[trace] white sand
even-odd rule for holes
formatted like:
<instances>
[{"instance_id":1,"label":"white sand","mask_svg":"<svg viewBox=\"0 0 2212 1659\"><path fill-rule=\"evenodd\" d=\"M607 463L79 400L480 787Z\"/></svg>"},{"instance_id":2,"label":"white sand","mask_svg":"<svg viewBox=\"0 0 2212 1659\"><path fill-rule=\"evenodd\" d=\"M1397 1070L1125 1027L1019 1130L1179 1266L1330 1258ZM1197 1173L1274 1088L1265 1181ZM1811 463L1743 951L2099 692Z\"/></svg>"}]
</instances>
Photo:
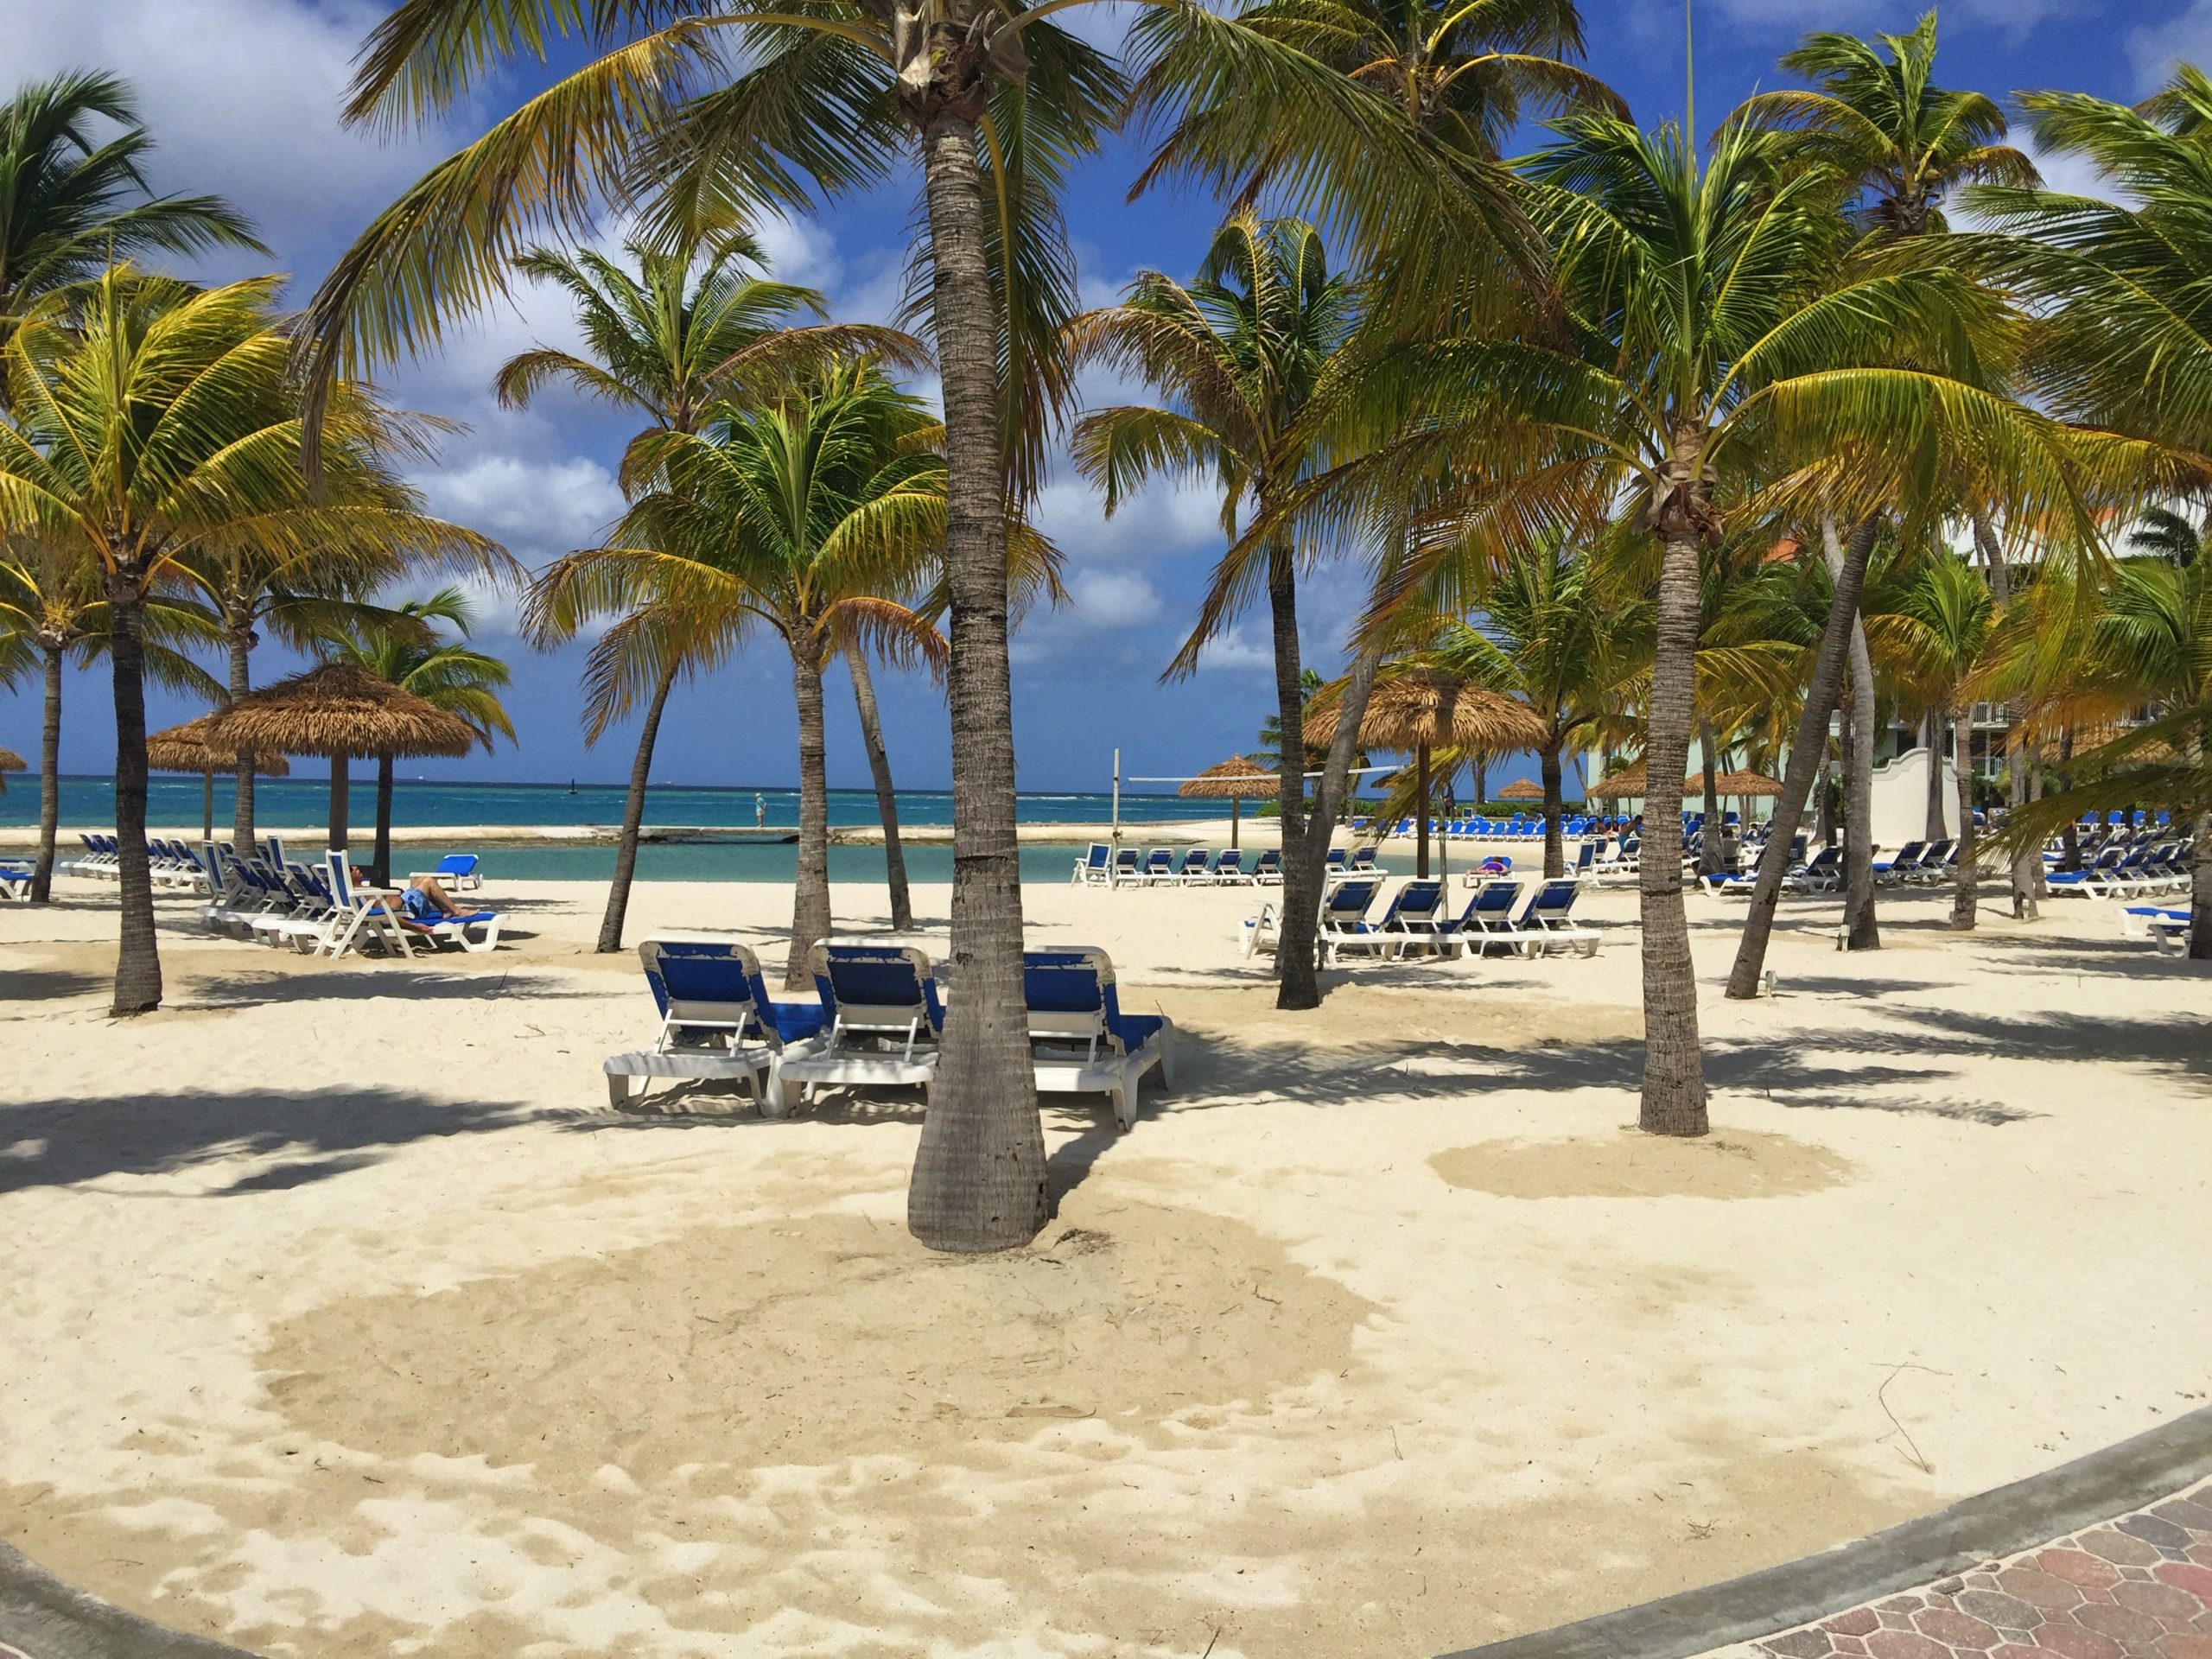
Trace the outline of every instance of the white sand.
<instances>
[{"instance_id":1,"label":"white sand","mask_svg":"<svg viewBox=\"0 0 2212 1659\"><path fill-rule=\"evenodd\" d=\"M1251 893L1031 890L1033 936L1106 945L1135 1007L1160 1006L1183 1027L1179 1085L1118 1138L1102 1103L1049 1097L1060 1217L1029 1253L976 1262L929 1256L900 1226L918 1097L840 1098L778 1123L707 1094L607 1111L599 1059L650 1035L652 1007L630 960L589 957L596 889L498 882L516 949L425 964L313 963L195 932L168 899L170 1011L123 1026L104 1019L112 893L70 880L66 907L0 912L0 1535L82 1586L162 1619L276 1654L955 1656L1427 1655L1711 1580L1845 1540L2138 1431L2203 1400L2211 1368L2212 980L2118 938L2109 906L2055 906L2044 925L1949 938L1940 894L1891 901L1882 955L1836 955L1832 904L1786 911L1776 1001L1719 1001L1738 910L1693 895L1717 1135L1688 1147L1632 1135L1638 1018L1632 894L1598 897L1613 931L1598 959L1409 965L1340 977L1319 1014L1285 1016L1228 939ZM641 886L631 931L730 927L775 951L779 888ZM880 925L880 894L840 889L841 919ZM923 888L917 908L941 938L947 892Z\"/></svg>"}]
</instances>

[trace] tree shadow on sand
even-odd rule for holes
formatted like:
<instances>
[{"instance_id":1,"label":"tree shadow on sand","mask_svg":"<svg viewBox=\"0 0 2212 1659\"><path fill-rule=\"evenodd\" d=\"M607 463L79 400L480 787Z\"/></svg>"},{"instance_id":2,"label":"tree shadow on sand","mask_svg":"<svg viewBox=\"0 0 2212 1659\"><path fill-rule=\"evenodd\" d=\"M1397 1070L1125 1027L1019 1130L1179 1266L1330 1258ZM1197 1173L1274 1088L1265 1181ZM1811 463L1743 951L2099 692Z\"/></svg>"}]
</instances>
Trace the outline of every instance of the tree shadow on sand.
<instances>
[{"instance_id":1,"label":"tree shadow on sand","mask_svg":"<svg viewBox=\"0 0 2212 1659\"><path fill-rule=\"evenodd\" d=\"M79 1096L0 1106L0 1195L37 1187L73 1185L108 1177L180 1174L226 1160L282 1156L283 1161L252 1170L205 1196L227 1196L297 1187L373 1164L403 1146L435 1138L493 1132L528 1122L573 1116L514 1102L457 1102L399 1090L366 1086L298 1092L253 1090L90 1097Z\"/></svg>"}]
</instances>

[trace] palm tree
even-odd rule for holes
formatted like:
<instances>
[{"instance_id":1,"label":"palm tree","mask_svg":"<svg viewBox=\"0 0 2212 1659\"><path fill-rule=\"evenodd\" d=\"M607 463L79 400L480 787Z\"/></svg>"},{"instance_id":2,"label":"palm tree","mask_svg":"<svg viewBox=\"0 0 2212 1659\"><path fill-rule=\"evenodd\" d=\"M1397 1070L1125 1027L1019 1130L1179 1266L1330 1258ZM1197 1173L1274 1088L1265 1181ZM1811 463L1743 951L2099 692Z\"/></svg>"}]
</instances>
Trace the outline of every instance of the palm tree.
<instances>
[{"instance_id":1,"label":"palm tree","mask_svg":"<svg viewBox=\"0 0 2212 1659\"><path fill-rule=\"evenodd\" d=\"M1020 901L1008 657L1008 512L1041 482L1050 420L1071 395L1071 374L1055 340L1076 307L1074 270L1058 211L1064 180L1123 111L1125 85L1110 59L1060 26L1056 0L936 0L920 11L784 0L760 8L704 0L693 7L601 7L582 30L600 55L531 98L410 189L345 254L310 308L306 352L311 395L345 370L431 345L449 321L500 289L508 259L542 226L582 232L601 203L627 206L657 189L656 232L728 224L756 211L874 187L906 155L919 156L919 247L944 392L955 813L955 953L964 968L909 1190L909 1229L929 1247L966 1251L1008 1249L1033 1238L1048 1214L1044 1156L1021 995ZM1459 246L1517 233L1497 173L1442 154L1371 92L1204 8L1160 0L1140 27L1138 48L1156 92L1300 111L1278 140L1290 187L1338 193L1342 216L1357 234L1419 222ZM399 124L430 119L578 24L567 0L517 0L487 13L476 0L412 0L379 25L365 45L349 118Z\"/></svg>"},{"instance_id":2,"label":"palm tree","mask_svg":"<svg viewBox=\"0 0 2212 1659\"><path fill-rule=\"evenodd\" d=\"M1530 213L1554 246L1568 334L1529 338L1478 334L1404 349L1395 363L1412 411L1426 419L1408 446L1462 456L1470 527L1440 557L1510 540L1528 520L1591 523L1625 492L1660 555L1645 757L1649 777L1642 871L1646 1045L1642 1123L1656 1133L1700 1135L1707 1127L1688 934L1679 876L1681 785L1694 711L1701 549L1718 541L1728 494L1747 490L1754 461L1796 499L1879 499L1885 471L1970 434L1990 465L2040 502L2074 500L2049 423L1978 387L1980 352L1999 345L2002 315L1994 298L1957 273L1852 251L1834 170L1798 165L1796 139L1732 118L1703 157L1675 126L1648 134L1611 117L1581 114L1555 123L1558 139L1525 163ZM1837 583L1845 615L1856 605L1856 582Z\"/></svg>"},{"instance_id":3,"label":"palm tree","mask_svg":"<svg viewBox=\"0 0 2212 1659\"><path fill-rule=\"evenodd\" d=\"M43 702L39 842L29 893L32 903L49 902L60 817L59 758L65 661L89 664L104 652L108 638L108 610L99 594L97 574L77 549L41 537L23 537L0 551L0 686L9 686L35 667L41 677ZM196 607L154 600L146 607L146 674L167 687L204 698L220 696L220 687L172 641L206 641L213 632L207 616Z\"/></svg>"},{"instance_id":4,"label":"palm tree","mask_svg":"<svg viewBox=\"0 0 2212 1659\"><path fill-rule=\"evenodd\" d=\"M1510 550L1484 584L1480 621L1449 623L1422 657L1464 679L1521 697L1543 721L1547 734L1539 752L1545 823L1545 874L1563 875L1563 754L1569 746L1607 715L1649 660L1650 607L1643 597L1604 579L1589 555L1574 552L1556 537Z\"/></svg>"},{"instance_id":5,"label":"palm tree","mask_svg":"<svg viewBox=\"0 0 2212 1659\"><path fill-rule=\"evenodd\" d=\"M399 442L404 425L351 387L333 395L318 448L322 481L311 486L302 463L297 386L287 372L293 344L274 308L277 279L256 279L206 291L118 264L89 284L58 292L24 319L3 350L10 421L0 427L0 536L44 540L95 569L106 607L117 725L116 798L122 894L121 939L111 1011L121 1017L156 1008L162 995L145 842L147 771L144 708L147 604L179 561L213 543L243 537L275 547L383 545L414 556L481 555L487 545L467 532L423 517L383 460Z\"/></svg>"},{"instance_id":6,"label":"palm tree","mask_svg":"<svg viewBox=\"0 0 2212 1659\"><path fill-rule=\"evenodd\" d=\"M871 364L831 370L810 390L760 410L721 404L707 411L700 432L655 434L634 452L658 486L640 496L606 548L575 556L610 569L649 571L677 593L695 589L727 610L731 629L763 626L782 639L791 657L799 732L800 834L786 983L804 984L807 953L830 930L826 761L822 676L832 661L861 642L907 659L942 660L944 643L926 619L906 602L931 571L945 518L945 463L930 442L937 425L918 401L895 390Z\"/></svg>"},{"instance_id":7,"label":"palm tree","mask_svg":"<svg viewBox=\"0 0 2212 1659\"><path fill-rule=\"evenodd\" d=\"M568 255L534 248L515 263L524 276L556 285L570 296L590 356L542 347L518 355L503 366L494 384L503 407L525 407L548 384L557 381L646 422L634 444L656 433L696 431L705 411L721 397L772 396L808 373L857 352L875 352L908 366L922 359L920 345L899 331L861 325L795 325L793 317L827 313L818 291L747 274L763 264L759 245L749 236L733 234L708 240L693 238L671 252L634 241L625 245L628 265L594 251ZM613 876L596 947L601 953L620 950L653 751L663 712L677 678L693 666L681 652L661 652L651 673L644 720L626 800ZM714 630L659 627L621 636L624 649L715 638ZM872 757L882 743L864 664L855 672L855 691ZM588 741L594 741L618 709L601 699L588 715ZM560 644L586 619L576 613L567 625L538 629L540 645ZM903 863L894 861L893 912L905 899ZM532 607L541 624L563 611L558 601ZM887 807L887 842L897 853L895 807ZM640 483L626 461L625 486ZM627 683L620 673L602 686Z\"/></svg>"},{"instance_id":8,"label":"palm tree","mask_svg":"<svg viewBox=\"0 0 2212 1659\"><path fill-rule=\"evenodd\" d=\"M488 754L495 734L514 742L516 734L499 696L511 678L506 664L465 645L474 624L474 610L461 588L448 586L424 599L402 601L391 620L378 620L323 639L321 653L326 660L345 660L459 718L473 729ZM376 826L371 881L380 887L389 881L394 756L387 752L378 755ZM448 623L460 638L440 638L432 624Z\"/></svg>"},{"instance_id":9,"label":"palm tree","mask_svg":"<svg viewBox=\"0 0 2212 1659\"><path fill-rule=\"evenodd\" d=\"M1970 755L1972 687L1986 668L1999 613L1986 581L1964 561L1940 550L1919 563L1892 611L1878 617L1886 655L1894 657L1900 677L1930 712L1929 766L1940 777L1942 759L1941 742L1932 740L1942 721L1950 725L1956 759L1956 789L1959 826L1951 927L1970 931L1976 925L1978 870Z\"/></svg>"},{"instance_id":10,"label":"palm tree","mask_svg":"<svg viewBox=\"0 0 2212 1659\"><path fill-rule=\"evenodd\" d=\"M24 84L0 108L0 340L43 294L92 277L116 260L157 251L189 256L224 247L267 251L254 236L250 221L217 196L154 196L147 184L143 165L156 145L139 119L135 95L127 82L110 73L74 71ZM123 129L103 138L96 130L104 123Z\"/></svg>"},{"instance_id":11,"label":"palm tree","mask_svg":"<svg viewBox=\"0 0 2212 1659\"><path fill-rule=\"evenodd\" d=\"M1172 677L1195 672L1205 649L1259 591L1266 594L1272 626L1278 747L1286 754L1306 754L1297 575L1322 550L1289 527L1260 538L1249 533L1251 524L1278 518L1287 500L1328 461L1307 412L1340 396L1355 359L1343 350L1358 320L1358 290L1344 275L1331 272L1319 232L1298 219L1262 220L1249 212L1234 215L1217 230L1197 277L1186 285L1154 270L1140 274L1121 303L1084 314L1069 329L1071 356L1145 381L1163 397L1161 404L1109 407L1087 412L1077 425L1072 452L1078 470L1104 489L1104 512L1110 518L1131 492L1154 477L1215 481L1223 491L1222 525L1230 547L1213 571L1197 623L1168 671ZM1308 833L1328 838L1334 819L1308 809L1304 768L1284 766L1278 772L1284 874L1283 933L1278 953L1279 1007L1318 1007L1313 931L1319 906L1319 872L1305 854Z\"/></svg>"}]
</instances>

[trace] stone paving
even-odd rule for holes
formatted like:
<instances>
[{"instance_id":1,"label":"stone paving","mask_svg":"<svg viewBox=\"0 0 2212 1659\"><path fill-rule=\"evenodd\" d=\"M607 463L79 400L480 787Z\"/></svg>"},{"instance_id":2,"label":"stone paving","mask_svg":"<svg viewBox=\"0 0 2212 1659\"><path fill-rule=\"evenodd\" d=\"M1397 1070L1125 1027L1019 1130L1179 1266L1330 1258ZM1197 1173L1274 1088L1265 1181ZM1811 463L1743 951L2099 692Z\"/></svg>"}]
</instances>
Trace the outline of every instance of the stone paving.
<instances>
[{"instance_id":1,"label":"stone paving","mask_svg":"<svg viewBox=\"0 0 2212 1659\"><path fill-rule=\"evenodd\" d=\"M2141 1510L1963 1573L1726 1651L1760 1659L1830 1659L1830 1655L1869 1659L2212 1659L2212 1483L2206 1483Z\"/></svg>"}]
</instances>

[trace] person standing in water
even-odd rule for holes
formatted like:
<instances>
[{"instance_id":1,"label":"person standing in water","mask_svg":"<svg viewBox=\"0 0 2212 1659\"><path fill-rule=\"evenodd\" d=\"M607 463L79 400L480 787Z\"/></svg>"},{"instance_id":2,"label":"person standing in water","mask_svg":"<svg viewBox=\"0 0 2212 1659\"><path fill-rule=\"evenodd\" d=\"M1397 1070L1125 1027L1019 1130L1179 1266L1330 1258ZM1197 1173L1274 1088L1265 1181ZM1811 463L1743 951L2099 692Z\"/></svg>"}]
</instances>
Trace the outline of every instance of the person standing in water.
<instances>
[{"instance_id":1,"label":"person standing in water","mask_svg":"<svg viewBox=\"0 0 2212 1659\"><path fill-rule=\"evenodd\" d=\"M765 828L765 820L766 810L765 795L756 791L755 800L755 809L756 828Z\"/></svg>"}]
</instances>

